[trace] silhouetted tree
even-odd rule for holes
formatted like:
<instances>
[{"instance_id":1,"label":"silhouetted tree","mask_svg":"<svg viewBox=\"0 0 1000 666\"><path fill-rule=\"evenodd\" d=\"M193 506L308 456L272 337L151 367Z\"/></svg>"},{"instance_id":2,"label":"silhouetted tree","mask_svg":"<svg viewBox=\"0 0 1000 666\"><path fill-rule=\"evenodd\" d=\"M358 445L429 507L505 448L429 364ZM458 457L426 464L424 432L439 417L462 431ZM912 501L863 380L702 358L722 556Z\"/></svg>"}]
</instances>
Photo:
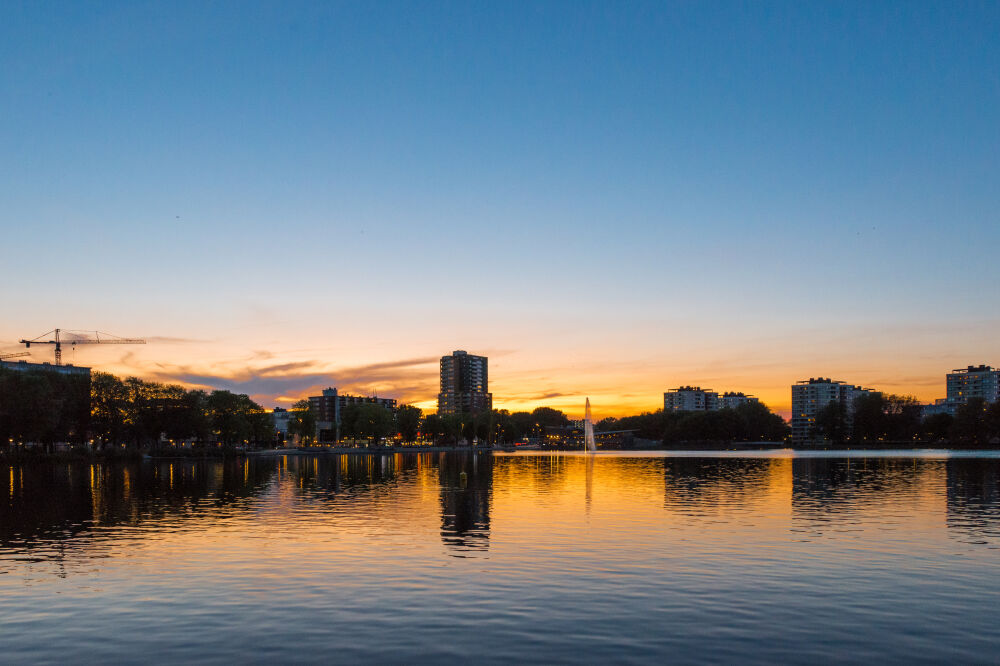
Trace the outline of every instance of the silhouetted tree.
<instances>
[{"instance_id":1,"label":"silhouetted tree","mask_svg":"<svg viewBox=\"0 0 1000 666\"><path fill-rule=\"evenodd\" d=\"M845 405L838 401L832 401L822 408L817 414L814 429L814 436L823 437L833 442L842 443L847 435L847 410Z\"/></svg>"},{"instance_id":2,"label":"silhouetted tree","mask_svg":"<svg viewBox=\"0 0 1000 666\"><path fill-rule=\"evenodd\" d=\"M314 441L316 433L316 415L312 406L309 400L300 400L293 404L291 411L292 415L290 419L288 428L290 433L299 436L302 443L310 443Z\"/></svg>"},{"instance_id":3,"label":"silhouetted tree","mask_svg":"<svg viewBox=\"0 0 1000 666\"><path fill-rule=\"evenodd\" d=\"M950 434L955 419L951 414L945 413L940 413L931 415L924 419L921 425L921 439L932 442L947 440Z\"/></svg>"},{"instance_id":4,"label":"silhouetted tree","mask_svg":"<svg viewBox=\"0 0 1000 666\"><path fill-rule=\"evenodd\" d=\"M425 439L429 439L433 442L444 436L444 425L442 417L437 414L431 414L424 417L421 427L421 433Z\"/></svg>"},{"instance_id":5,"label":"silhouetted tree","mask_svg":"<svg viewBox=\"0 0 1000 666\"><path fill-rule=\"evenodd\" d=\"M982 398L976 397L970 399L964 404L960 405L957 409L950 433L950 439L954 442L972 446L981 446L988 442L990 438L986 422L987 404Z\"/></svg>"},{"instance_id":6,"label":"silhouetted tree","mask_svg":"<svg viewBox=\"0 0 1000 666\"><path fill-rule=\"evenodd\" d=\"M404 442L411 442L416 440L420 425L422 410L412 405L402 405L398 410L396 416L397 429Z\"/></svg>"}]
</instances>

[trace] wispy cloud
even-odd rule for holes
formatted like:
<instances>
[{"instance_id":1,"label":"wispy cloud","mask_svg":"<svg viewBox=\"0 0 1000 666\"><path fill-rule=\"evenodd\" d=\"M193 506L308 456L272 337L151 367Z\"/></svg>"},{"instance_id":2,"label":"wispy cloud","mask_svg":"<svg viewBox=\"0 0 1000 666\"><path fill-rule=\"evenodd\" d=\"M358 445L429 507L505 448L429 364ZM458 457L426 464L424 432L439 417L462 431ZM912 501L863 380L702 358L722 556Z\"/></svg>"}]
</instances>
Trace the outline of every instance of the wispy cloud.
<instances>
[{"instance_id":1,"label":"wispy cloud","mask_svg":"<svg viewBox=\"0 0 1000 666\"><path fill-rule=\"evenodd\" d=\"M142 374L152 379L208 389L221 389L247 394L265 404L315 394L323 388L334 386L343 392L368 394L374 392L406 402L426 400L437 394L437 358L427 357L399 360L358 366L328 369L325 364L315 360L299 361L255 367L245 367L228 371L208 371L187 366L172 366L160 364Z\"/></svg>"},{"instance_id":2,"label":"wispy cloud","mask_svg":"<svg viewBox=\"0 0 1000 666\"><path fill-rule=\"evenodd\" d=\"M202 344L212 341L201 339L180 337L158 336L147 336L144 338L148 344Z\"/></svg>"}]
</instances>

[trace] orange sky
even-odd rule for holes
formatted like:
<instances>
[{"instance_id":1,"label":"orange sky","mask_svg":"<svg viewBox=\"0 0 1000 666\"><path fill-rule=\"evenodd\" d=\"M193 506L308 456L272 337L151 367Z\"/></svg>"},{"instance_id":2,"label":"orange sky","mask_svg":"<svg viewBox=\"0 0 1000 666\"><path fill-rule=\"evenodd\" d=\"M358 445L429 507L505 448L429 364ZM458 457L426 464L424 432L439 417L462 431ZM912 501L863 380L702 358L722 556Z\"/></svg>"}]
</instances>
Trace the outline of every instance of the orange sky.
<instances>
[{"instance_id":1,"label":"orange sky","mask_svg":"<svg viewBox=\"0 0 1000 666\"><path fill-rule=\"evenodd\" d=\"M591 397L595 419L661 409L663 391L682 385L697 385L719 391L740 391L760 397L771 409L788 416L791 383L811 377L826 376L888 392L912 395L926 402L945 395L944 376L951 369L977 363L997 363L1000 353L990 320L962 330L946 326L855 327L832 330L793 326L777 334L763 330L697 327L676 330L653 319L626 327L575 327L576 322L539 321L534 326L512 321L510 326L457 325L453 331L437 331L427 327L323 331L284 332L281 326L265 322L242 334L197 340L176 336L150 336L144 346L86 346L64 352L64 361L115 373L195 386L227 388L248 393L266 407L282 406L332 385L344 392L389 396L431 411L436 408L438 357L459 348L490 357L490 386L496 407L516 411L547 405L581 417L585 397ZM51 361L51 347L33 347L31 361ZM11 331L0 331L7 340L0 349L18 349ZM124 335L142 335L145 331L124 325L114 332Z\"/></svg>"}]
</instances>

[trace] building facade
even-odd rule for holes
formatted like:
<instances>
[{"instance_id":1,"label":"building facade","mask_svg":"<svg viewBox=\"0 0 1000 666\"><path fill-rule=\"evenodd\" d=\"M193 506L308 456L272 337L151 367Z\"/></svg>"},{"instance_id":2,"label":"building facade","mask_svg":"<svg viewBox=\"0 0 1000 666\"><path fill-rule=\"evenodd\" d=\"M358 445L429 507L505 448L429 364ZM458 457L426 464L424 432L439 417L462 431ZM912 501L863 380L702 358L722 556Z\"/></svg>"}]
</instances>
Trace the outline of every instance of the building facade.
<instances>
[{"instance_id":1,"label":"building facade","mask_svg":"<svg viewBox=\"0 0 1000 666\"><path fill-rule=\"evenodd\" d=\"M854 400L861 395L871 393L871 390L827 378L811 378L799 382L792 386L792 415L791 424L793 441L806 441L819 438L815 431L817 415L830 403L837 402L845 407L845 425L849 430L853 422Z\"/></svg>"},{"instance_id":2,"label":"building facade","mask_svg":"<svg viewBox=\"0 0 1000 666\"><path fill-rule=\"evenodd\" d=\"M699 387L687 386L682 386L664 393L664 411L713 411L720 409L719 393Z\"/></svg>"},{"instance_id":3,"label":"building facade","mask_svg":"<svg viewBox=\"0 0 1000 666\"><path fill-rule=\"evenodd\" d=\"M340 436L339 427L343 410L347 405L362 404L375 404L395 413L397 409L397 399L385 398L380 398L376 396L357 396L346 394L339 394L338 389L331 387L322 391L322 395L309 397L310 406L316 416L316 436L318 442L332 442L339 441Z\"/></svg>"},{"instance_id":4,"label":"building facade","mask_svg":"<svg viewBox=\"0 0 1000 666\"><path fill-rule=\"evenodd\" d=\"M946 375L946 398L938 399L932 404L923 406L922 414L924 418L939 414L946 414L955 415L959 407L974 398L981 398L987 403L995 403L1000 401L1000 370L986 365L972 366L962 369L956 369Z\"/></svg>"},{"instance_id":5,"label":"building facade","mask_svg":"<svg viewBox=\"0 0 1000 666\"><path fill-rule=\"evenodd\" d=\"M18 361L14 362L4 361L0 361L0 368L14 371L31 372L52 372L65 375L70 375L81 376L85 375L89 377L91 373L91 368L79 366L75 366L71 364L59 365L55 365L48 363L32 363L25 361Z\"/></svg>"},{"instance_id":6,"label":"building facade","mask_svg":"<svg viewBox=\"0 0 1000 666\"><path fill-rule=\"evenodd\" d=\"M755 403L759 403L759 399L755 396L747 395L741 392L726 392L719 397L720 409L735 408L745 404Z\"/></svg>"},{"instance_id":7,"label":"building facade","mask_svg":"<svg viewBox=\"0 0 1000 666\"><path fill-rule=\"evenodd\" d=\"M946 401L954 403L963 404L972 398L981 398L988 403L994 403L1000 401L1000 369L995 369L988 365L970 366L965 369L956 369L946 375Z\"/></svg>"},{"instance_id":8,"label":"building facade","mask_svg":"<svg viewBox=\"0 0 1000 666\"><path fill-rule=\"evenodd\" d=\"M440 392L438 396L438 413L443 415L463 413L473 413L492 409L492 398L488 385L488 357L473 355L458 349L450 355L441 357L440 364Z\"/></svg>"},{"instance_id":9,"label":"building facade","mask_svg":"<svg viewBox=\"0 0 1000 666\"><path fill-rule=\"evenodd\" d=\"M274 408L271 414L271 418L275 433L275 441L279 443L291 442L294 441L294 437L289 431L293 414L284 408Z\"/></svg>"}]
</instances>

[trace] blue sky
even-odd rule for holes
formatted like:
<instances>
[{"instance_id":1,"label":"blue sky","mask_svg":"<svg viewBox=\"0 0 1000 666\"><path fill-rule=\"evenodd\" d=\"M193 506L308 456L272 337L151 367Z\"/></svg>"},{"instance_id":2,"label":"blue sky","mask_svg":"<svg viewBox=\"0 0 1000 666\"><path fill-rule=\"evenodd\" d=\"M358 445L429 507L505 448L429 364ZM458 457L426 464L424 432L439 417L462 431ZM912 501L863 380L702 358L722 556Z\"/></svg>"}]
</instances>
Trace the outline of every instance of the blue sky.
<instances>
[{"instance_id":1,"label":"blue sky","mask_svg":"<svg viewBox=\"0 0 1000 666\"><path fill-rule=\"evenodd\" d=\"M783 397L799 375L834 374L855 383L910 377L914 389L960 364L1000 361L997 339L1000 139L1000 6L995 3L24 3L10 4L0 25L0 238L8 249L0 271L6 315L0 323L0 348L58 326L191 340L187 345L150 345L134 353L95 351L77 361L145 375L247 380L275 373L254 364L264 350L278 367L296 363L285 399L326 373L335 384L339 370L434 357L460 347L495 354L494 381L511 395L525 385L575 401L585 393L632 406L679 383L715 382L716 387ZM432 363L420 382L379 379L383 392L405 387L417 401L434 399ZM270 382L261 399L282 398Z\"/></svg>"}]
</instances>

